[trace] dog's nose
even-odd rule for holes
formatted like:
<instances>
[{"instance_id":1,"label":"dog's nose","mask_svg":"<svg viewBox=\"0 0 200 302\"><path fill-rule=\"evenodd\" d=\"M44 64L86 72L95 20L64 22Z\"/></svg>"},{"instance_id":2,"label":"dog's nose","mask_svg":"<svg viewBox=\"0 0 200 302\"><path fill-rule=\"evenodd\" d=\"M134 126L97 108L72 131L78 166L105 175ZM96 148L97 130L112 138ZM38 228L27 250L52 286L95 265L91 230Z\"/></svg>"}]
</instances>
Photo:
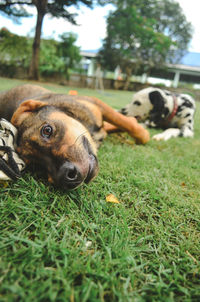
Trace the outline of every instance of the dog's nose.
<instances>
[{"instance_id":1,"label":"dog's nose","mask_svg":"<svg viewBox=\"0 0 200 302\"><path fill-rule=\"evenodd\" d=\"M73 189L80 185L82 183L83 179L83 178L77 166L74 164L70 162L65 162L60 168L58 175L58 185L63 188L66 189Z\"/></svg>"},{"instance_id":2,"label":"dog's nose","mask_svg":"<svg viewBox=\"0 0 200 302\"><path fill-rule=\"evenodd\" d=\"M121 108L119 112L123 114L123 115L127 115L128 114L127 109L128 108Z\"/></svg>"}]
</instances>

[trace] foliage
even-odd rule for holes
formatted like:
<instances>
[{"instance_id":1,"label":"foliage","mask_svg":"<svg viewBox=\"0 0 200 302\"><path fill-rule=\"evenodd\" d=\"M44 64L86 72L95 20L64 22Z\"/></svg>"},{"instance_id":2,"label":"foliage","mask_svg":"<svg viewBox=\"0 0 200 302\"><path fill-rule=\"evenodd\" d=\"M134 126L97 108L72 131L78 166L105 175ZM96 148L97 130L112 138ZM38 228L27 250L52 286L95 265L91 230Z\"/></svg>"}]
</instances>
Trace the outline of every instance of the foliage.
<instances>
[{"instance_id":1,"label":"foliage","mask_svg":"<svg viewBox=\"0 0 200 302\"><path fill-rule=\"evenodd\" d=\"M146 146L134 145L132 140L126 135L113 134L106 138L98 154L100 169L99 175L93 182L68 193L59 191L53 188L40 177L26 173L16 183L9 183L7 187L0 186L0 277L0 296L2 301L124 301L139 301L182 302L199 301L200 273L200 256L199 252L200 232L199 193L200 147L200 105L197 101L197 113L195 117L195 138L179 138L164 142L150 141ZM79 95L94 95L119 109L131 100L132 92L122 91L107 91L104 95L90 89L81 89L77 88ZM0 90L18 85L21 82L0 78ZM46 84L41 85L59 93L67 93L70 87ZM109 194L113 194L120 200L119 204L108 203L105 198ZM152 135L160 130L151 130Z\"/></svg>"},{"instance_id":2,"label":"foliage","mask_svg":"<svg viewBox=\"0 0 200 302\"><path fill-rule=\"evenodd\" d=\"M70 69L74 69L79 62L81 58L78 47L73 44L76 42L76 36L71 33L63 33L60 37L61 41L58 42L54 40L47 40L43 39L41 45L40 64L39 66L41 74L46 75L50 75L56 73L62 74L67 78L69 77L69 73Z\"/></svg>"},{"instance_id":3,"label":"foliage","mask_svg":"<svg viewBox=\"0 0 200 302\"><path fill-rule=\"evenodd\" d=\"M76 36L71 33L64 33L60 36L60 40L59 42L52 39L47 40L43 39L41 43L41 48L39 68L40 71L43 76L47 76L52 75L57 73L62 74L68 79L70 70L70 69L74 69L80 60L81 58L78 47L73 44L76 42ZM27 69L29 65L31 59L30 55L31 53L31 49L32 39L16 35L11 33L6 29L4 28L0 30L0 57L1 69L5 64L5 75L6 71L12 74L17 67L22 67L23 69Z\"/></svg>"},{"instance_id":4,"label":"foliage","mask_svg":"<svg viewBox=\"0 0 200 302\"><path fill-rule=\"evenodd\" d=\"M8 16L12 19L17 23L20 23L19 20L20 17L28 17L32 15L23 7L23 5L24 1L8 0L1 0L0 3L0 12ZM26 1L26 5L32 5L31 1Z\"/></svg>"},{"instance_id":5,"label":"foliage","mask_svg":"<svg viewBox=\"0 0 200 302\"><path fill-rule=\"evenodd\" d=\"M75 68L80 61L81 59L80 51L79 47L78 47L74 45L76 41L77 37L75 34L71 33L63 33L60 37L61 41L58 45L58 56L61 57L64 63L64 67L63 72L65 72L70 69Z\"/></svg>"},{"instance_id":6,"label":"foliage","mask_svg":"<svg viewBox=\"0 0 200 302\"><path fill-rule=\"evenodd\" d=\"M43 40L41 41L40 58L39 71L40 69L41 74L46 75L50 75L58 71L62 72L61 70L64 64L63 60L58 55L58 42L52 39L48 39L50 40Z\"/></svg>"},{"instance_id":7,"label":"foliage","mask_svg":"<svg viewBox=\"0 0 200 302\"><path fill-rule=\"evenodd\" d=\"M7 28L2 28L0 31L0 62L3 63L7 63L8 65L12 65L14 64L25 68L29 65L30 59L31 42L28 38L14 34L13 34L6 29Z\"/></svg>"},{"instance_id":8,"label":"foliage","mask_svg":"<svg viewBox=\"0 0 200 302\"><path fill-rule=\"evenodd\" d=\"M119 65L126 70L127 66L132 71L134 68L134 73L147 71L151 68L158 65L160 66L169 61L177 61L183 54L191 38L191 24L188 23L178 3L173 0L165 0L161 1L153 0L116 0L118 1L113 1L117 7L115 11L111 12L107 20L107 36L104 41L102 49L100 52L100 59L103 65L107 68L112 69Z\"/></svg>"},{"instance_id":9,"label":"foliage","mask_svg":"<svg viewBox=\"0 0 200 302\"><path fill-rule=\"evenodd\" d=\"M30 16L30 12L28 14L27 7L31 6L35 6L36 7L38 11L42 11L44 15L48 14L54 17L60 17L68 19L71 22L76 23L75 18L76 14L70 14L67 10L69 6L74 5L78 6L78 3L82 3L86 5L91 7L93 3L93 0L78 0L80 1L72 0L65 1L61 0L52 0L54 1L48 0L14 0L1 0L0 5L0 11L7 15L17 17L26 17Z\"/></svg>"},{"instance_id":10,"label":"foliage","mask_svg":"<svg viewBox=\"0 0 200 302\"><path fill-rule=\"evenodd\" d=\"M93 7L94 0L70 0L66 1L62 0L25 0L27 1L21 0L2 0L0 3L0 11L1 11L11 17L24 17L29 16L27 10L27 6L35 6L37 10L37 20L34 39L32 49L32 57L29 69L29 77L32 79L39 80L39 69L40 45L42 26L43 20L46 14L54 17L67 19L70 22L76 24L75 18L76 14L72 14L68 11L68 7L75 5L77 8L79 4L84 4L89 7ZM105 0L98 0L94 2L103 5Z\"/></svg>"}]
</instances>

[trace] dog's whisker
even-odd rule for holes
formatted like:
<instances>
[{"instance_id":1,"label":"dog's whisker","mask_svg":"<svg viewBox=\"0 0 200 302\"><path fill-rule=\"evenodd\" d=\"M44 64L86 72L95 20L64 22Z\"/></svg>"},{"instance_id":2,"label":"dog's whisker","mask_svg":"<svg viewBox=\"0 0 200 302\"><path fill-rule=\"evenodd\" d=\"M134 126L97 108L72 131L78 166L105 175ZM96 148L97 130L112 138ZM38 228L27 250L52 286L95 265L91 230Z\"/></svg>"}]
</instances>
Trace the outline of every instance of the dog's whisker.
<instances>
[{"instance_id":1,"label":"dog's whisker","mask_svg":"<svg viewBox=\"0 0 200 302\"><path fill-rule=\"evenodd\" d=\"M78 140L84 136L85 133L86 135L87 131L88 130L85 131L77 137L72 145L72 146L75 145ZM79 141L79 145L80 144L83 142Z\"/></svg>"}]
</instances>

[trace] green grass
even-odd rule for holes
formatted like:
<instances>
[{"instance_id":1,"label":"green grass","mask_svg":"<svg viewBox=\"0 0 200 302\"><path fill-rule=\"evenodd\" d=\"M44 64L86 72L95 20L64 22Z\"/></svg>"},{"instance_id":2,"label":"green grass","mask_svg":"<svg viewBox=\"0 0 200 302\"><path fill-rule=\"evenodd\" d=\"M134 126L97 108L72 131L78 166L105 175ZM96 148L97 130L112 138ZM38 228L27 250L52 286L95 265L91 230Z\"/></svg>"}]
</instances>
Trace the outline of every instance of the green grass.
<instances>
[{"instance_id":1,"label":"green grass","mask_svg":"<svg viewBox=\"0 0 200 302\"><path fill-rule=\"evenodd\" d=\"M16 182L10 183L6 188L1 185L0 216L0 301L102 301L132 301L136 302L151 301L175 302L190 301L200 301L200 159L200 104L197 102L197 112L195 118L195 135L193 139L179 138L164 142L151 141L145 146L138 146L125 134L113 134L106 139L99 151L100 172L97 178L91 183L68 193L60 192L38 177L27 172ZM92 95L99 97L115 108L119 108L130 101L132 92L107 91L103 95L93 90L76 88L79 94ZM18 85L21 81L0 78L0 90L6 89ZM74 88L44 83L40 85L62 93ZM106 202L106 196L112 192L120 201L119 205ZM160 131L151 129L151 135Z\"/></svg>"}]
</instances>

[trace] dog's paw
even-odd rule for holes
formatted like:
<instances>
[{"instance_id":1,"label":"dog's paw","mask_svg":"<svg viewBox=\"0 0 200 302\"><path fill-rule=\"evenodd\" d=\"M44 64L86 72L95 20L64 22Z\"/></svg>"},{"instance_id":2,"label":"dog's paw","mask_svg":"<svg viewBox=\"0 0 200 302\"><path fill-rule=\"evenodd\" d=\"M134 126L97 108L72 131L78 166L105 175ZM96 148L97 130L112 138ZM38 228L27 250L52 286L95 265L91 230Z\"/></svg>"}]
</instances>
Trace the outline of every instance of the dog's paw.
<instances>
[{"instance_id":1,"label":"dog's paw","mask_svg":"<svg viewBox=\"0 0 200 302\"><path fill-rule=\"evenodd\" d=\"M180 129L176 128L170 128L161 133L157 134L152 137L152 139L159 141L162 140L166 141L172 138L173 137L178 137L180 134Z\"/></svg>"},{"instance_id":2,"label":"dog's paw","mask_svg":"<svg viewBox=\"0 0 200 302\"><path fill-rule=\"evenodd\" d=\"M166 140L164 135L161 133L155 135L151 138L154 140L158 141L162 140Z\"/></svg>"}]
</instances>

